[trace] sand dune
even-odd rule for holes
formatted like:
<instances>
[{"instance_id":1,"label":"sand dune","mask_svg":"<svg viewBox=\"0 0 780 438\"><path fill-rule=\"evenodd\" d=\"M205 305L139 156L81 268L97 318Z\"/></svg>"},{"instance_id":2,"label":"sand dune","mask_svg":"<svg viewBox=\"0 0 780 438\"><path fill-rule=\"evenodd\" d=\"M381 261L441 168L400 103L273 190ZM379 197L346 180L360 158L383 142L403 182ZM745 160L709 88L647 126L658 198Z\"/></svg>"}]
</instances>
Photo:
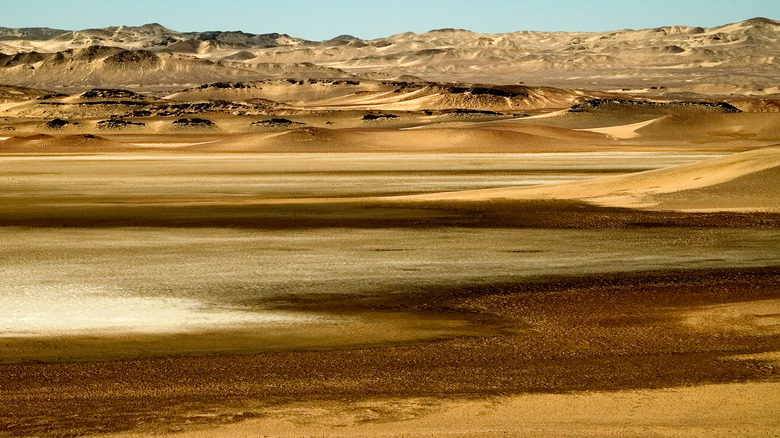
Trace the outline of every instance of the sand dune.
<instances>
[{"instance_id":1,"label":"sand dune","mask_svg":"<svg viewBox=\"0 0 780 438\"><path fill-rule=\"evenodd\" d=\"M691 143L714 142L726 143L743 140L775 142L780 136L780 114L774 113L743 113L739 114L672 114L644 127L637 128L637 133L643 137L642 141L658 140L677 141L683 140Z\"/></svg>"},{"instance_id":2,"label":"sand dune","mask_svg":"<svg viewBox=\"0 0 780 438\"><path fill-rule=\"evenodd\" d=\"M708 114L686 111L678 111L655 118L635 123L612 125L599 127L579 128L574 129L604 134L617 139L636 139L640 142L665 141L677 143L683 141L691 143L727 143L743 140L775 142L780 136L780 115L768 113ZM609 122L615 119L609 115L602 118L602 122ZM652 115L629 114L624 116L648 117ZM573 126L577 125L576 116L571 121ZM583 122L589 123L586 118Z\"/></svg>"},{"instance_id":3,"label":"sand dune","mask_svg":"<svg viewBox=\"0 0 780 438\"><path fill-rule=\"evenodd\" d=\"M131 146L109 140L105 138L89 134L77 135L54 136L42 134L24 137L12 137L0 142L0 152L44 152L48 153L65 152L69 153L80 152L113 152L131 149Z\"/></svg>"},{"instance_id":4,"label":"sand dune","mask_svg":"<svg viewBox=\"0 0 780 438\"><path fill-rule=\"evenodd\" d=\"M617 140L622 144L646 148L653 145L660 149L677 148L721 150L746 150L761 146L776 144L780 138L780 114L767 112L757 113L723 113L700 111L695 108L676 108L657 110L637 106L616 111L594 112L572 112L564 110L538 116L514 119L510 123L521 125L536 125L599 133ZM496 126L508 125L511 121L495 121Z\"/></svg>"},{"instance_id":5,"label":"sand dune","mask_svg":"<svg viewBox=\"0 0 780 438\"><path fill-rule=\"evenodd\" d=\"M395 198L399 201L471 201L504 199L527 200L555 199L580 200L604 206L625 207L655 210L672 209L682 211L761 211L780 212L780 187L777 183L780 175L780 147L775 146L720 157L693 164L632 174L543 187L525 188L492 189L403 197Z\"/></svg>"},{"instance_id":6,"label":"sand dune","mask_svg":"<svg viewBox=\"0 0 780 438\"><path fill-rule=\"evenodd\" d=\"M245 135L190 148L194 150L225 151L286 152L339 151L392 152L532 152L578 151L590 150L595 147L605 147L614 146L614 142L604 135L599 134L538 126L476 124L471 127L422 127L418 129L333 129L306 127L286 131Z\"/></svg>"},{"instance_id":7,"label":"sand dune","mask_svg":"<svg viewBox=\"0 0 780 438\"><path fill-rule=\"evenodd\" d=\"M574 90L547 87L503 86L456 86L444 84L359 80L300 80L278 79L272 80L227 84L213 84L184 90L168 95L166 99L177 101L210 100L267 99L313 110L339 110L372 109L407 111L457 109L500 111L511 111L546 108L557 108L568 107L587 98L592 98L598 95Z\"/></svg>"}]
</instances>

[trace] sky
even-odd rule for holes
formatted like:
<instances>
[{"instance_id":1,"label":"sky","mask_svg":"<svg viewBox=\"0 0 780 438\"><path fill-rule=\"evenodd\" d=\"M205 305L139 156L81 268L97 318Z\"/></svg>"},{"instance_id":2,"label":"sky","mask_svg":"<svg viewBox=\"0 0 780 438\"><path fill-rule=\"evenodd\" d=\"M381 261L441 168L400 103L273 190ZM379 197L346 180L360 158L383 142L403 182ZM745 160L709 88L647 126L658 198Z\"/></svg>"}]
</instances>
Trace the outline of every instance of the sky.
<instances>
[{"instance_id":1,"label":"sky","mask_svg":"<svg viewBox=\"0 0 780 438\"><path fill-rule=\"evenodd\" d=\"M155 22L178 31L239 30L251 33L281 33L312 40L325 40L345 33L366 39L383 37L408 31L419 32L442 28L460 28L482 33L502 33L523 30L552 31L598 31L649 28L670 25L684 25L708 27L740 21L759 16L780 20L780 0L380 0L137 0L0 0L0 27L45 27L74 30L122 25L134 26Z\"/></svg>"}]
</instances>

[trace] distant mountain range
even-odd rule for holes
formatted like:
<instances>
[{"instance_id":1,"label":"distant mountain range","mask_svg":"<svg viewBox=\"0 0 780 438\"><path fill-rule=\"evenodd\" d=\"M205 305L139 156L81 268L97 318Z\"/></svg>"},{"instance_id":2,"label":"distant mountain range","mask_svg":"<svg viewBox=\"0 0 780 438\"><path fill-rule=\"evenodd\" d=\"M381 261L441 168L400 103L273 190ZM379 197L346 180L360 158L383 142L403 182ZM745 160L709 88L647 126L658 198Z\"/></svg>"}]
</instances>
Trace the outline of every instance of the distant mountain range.
<instances>
[{"instance_id":1,"label":"distant mountain range","mask_svg":"<svg viewBox=\"0 0 780 438\"><path fill-rule=\"evenodd\" d=\"M45 28L0 28L0 42L47 42L55 44L57 50L86 47L92 45L105 45L133 49L161 50L180 43L193 41L202 42L209 41L219 44L236 47L272 47L280 45L302 43L306 41L275 33L258 35L238 31L230 32L215 31L211 32L178 32L167 28L159 24L154 23L136 27L128 26L117 26L98 29L90 29L74 31ZM36 47L35 43L30 43L30 47Z\"/></svg>"},{"instance_id":2,"label":"distant mountain range","mask_svg":"<svg viewBox=\"0 0 780 438\"><path fill-rule=\"evenodd\" d=\"M413 81L418 79L451 82L548 85L607 90L620 89L645 90L649 93L723 94L734 93L774 94L780 92L780 22L765 18L758 18L711 28L679 26L592 33L582 32L544 32L524 31L502 34L481 34L459 29L441 29L419 34L405 33L367 41L345 34L326 41L310 41L279 33L253 34L238 31L178 32L157 24L71 31L45 28L0 28L0 82L11 85L47 87L138 86L178 87L210 82L278 78L352 78Z\"/></svg>"}]
</instances>

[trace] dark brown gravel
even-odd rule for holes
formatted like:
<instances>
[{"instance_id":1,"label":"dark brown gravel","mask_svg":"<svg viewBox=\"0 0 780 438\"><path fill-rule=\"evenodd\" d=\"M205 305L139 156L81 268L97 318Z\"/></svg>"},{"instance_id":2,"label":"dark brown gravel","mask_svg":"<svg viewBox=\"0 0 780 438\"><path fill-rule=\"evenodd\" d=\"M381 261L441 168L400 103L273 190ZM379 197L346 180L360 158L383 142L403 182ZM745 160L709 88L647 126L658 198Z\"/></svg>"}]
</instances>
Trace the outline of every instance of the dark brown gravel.
<instances>
[{"instance_id":1,"label":"dark brown gravel","mask_svg":"<svg viewBox=\"0 0 780 438\"><path fill-rule=\"evenodd\" d=\"M485 201L464 202L382 203L362 200L333 202L310 199L300 203L276 204L208 204L176 205L157 199L145 203L139 200L127 203L46 198L4 205L0 212L0 226L55 227L110 227L133 226L166 227L235 227L261 229L300 229L333 227L370 229L394 227L400 228L442 227L519 228L579 228L714 227L780 227L780 213L750 213L728 212L706 213L686 213L671 211L645 211L623 208L602 207L575 201Z\"/></svg>"}]
</instances>

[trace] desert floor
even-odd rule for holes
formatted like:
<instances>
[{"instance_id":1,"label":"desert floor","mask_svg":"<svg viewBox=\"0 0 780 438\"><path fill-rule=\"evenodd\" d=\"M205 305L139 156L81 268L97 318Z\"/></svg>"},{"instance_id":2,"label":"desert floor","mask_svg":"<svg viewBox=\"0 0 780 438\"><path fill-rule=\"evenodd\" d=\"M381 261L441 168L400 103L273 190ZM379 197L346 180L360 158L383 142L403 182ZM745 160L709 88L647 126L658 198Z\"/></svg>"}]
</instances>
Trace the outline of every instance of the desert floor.
<instances>
[{"instance_id":1,"label":"desert floor","mask_svg":"<svg viewBox=\"0 0 780 438\"><path fill-rule=\"evenodd\" d=\"M711 115L715 120L605 120L591 126L587 114L576 125L554 114L537 119L357 129L292 130L256 134L118 134L101 138L55 136L0 141L0 284L0 436L541 436L773 436L780 428L780 249L780 203L776 114ZM563 146L540 151L539 139ZM414 153L425 143L439 146Z\"/></svg>"}]
</instances>

